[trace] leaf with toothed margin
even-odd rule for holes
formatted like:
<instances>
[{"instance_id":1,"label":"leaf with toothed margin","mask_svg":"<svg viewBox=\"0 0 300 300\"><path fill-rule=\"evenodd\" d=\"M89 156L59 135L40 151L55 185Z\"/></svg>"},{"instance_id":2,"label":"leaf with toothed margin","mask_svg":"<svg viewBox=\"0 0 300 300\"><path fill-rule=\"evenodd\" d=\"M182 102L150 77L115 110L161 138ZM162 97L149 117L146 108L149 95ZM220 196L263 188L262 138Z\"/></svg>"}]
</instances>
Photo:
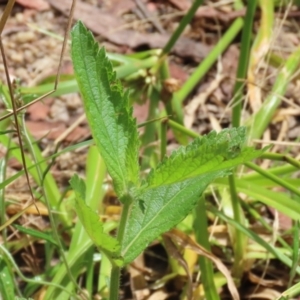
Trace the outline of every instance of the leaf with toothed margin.
<instances>
[{"instance_id":1,"label":"leaf with toothed margin","mask_svg":"<svg viewBox=\"0 0 300 300\"><path fill-rule=\"evenodd\" d=\"M129 192L130 186L138 184L139 178L139 171L138 156L139 142L136 121L132 115L132 107L129 106L128 99L128 93L124 93L122 87L113 70L111 63L107 57L104 48L100 49L91 32L79 21L74 27L71 33L72 39L71 53L75 74L82 97L87 118L95 142L105 162L109 173L113 180L115 190L121 201L123 196Z\"/></svg>"},{"instance_id":2,"label":"leaf with toothed margin","mask_svg":"<svg viewBox=\"0 0 300 300\"><path fill-rule=\"evenodd\" d=\"M228 176L233 168L240 164L260 156L265 150L256 150L250 147L242 148L246 138L246 129L242 127L236 128L223 130L219 134L212 132L206 136L195 140L189 145L185 147L181 147L175 151L151 172L146 179L145 185L141 188L136 190L134 197L136 200L131 208L125 230L121 253L125 264L129 263L135 258L156 238L176 225L187 216L209 184L213 182L216 178Z\"/></svg>"}]
</instances>

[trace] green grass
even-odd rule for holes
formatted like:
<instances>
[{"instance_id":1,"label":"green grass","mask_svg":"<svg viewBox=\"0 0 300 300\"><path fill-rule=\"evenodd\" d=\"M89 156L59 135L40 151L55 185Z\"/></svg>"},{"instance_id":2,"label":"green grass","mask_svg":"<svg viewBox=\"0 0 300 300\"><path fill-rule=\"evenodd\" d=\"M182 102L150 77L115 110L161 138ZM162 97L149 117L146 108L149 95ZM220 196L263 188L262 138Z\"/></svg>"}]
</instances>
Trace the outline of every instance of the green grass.
<instances>
[{"instance_id":1,"label":"green grass","mask_svg":"<svg viewBox=\"0 0 300 300\"><path fill-rule=\"evenodd\" d=\"M0 224L2 239L0 250L0 265L1 271L0 292L3 299L30 298L40 289L45 289L44 299L88 299L93 293L116 300L119 292L119 280L120 268L127 269L129 264L154 240L162 241L165 232L174 227L194 238L206 255L199 256L197 262L191 262L191 273L202 272L193 296L199 299L222 299L222 288L227 284L235 300L237 287L243 295L244 288L242 278L259 264L265 266L268 275L268 263L279 262L289 275L282 290L278 291L278 300L300 295L298 241L300 211L299 204L300 194L298 177L299 161L292 155L297 151L291 147L284 153L256 152L249 147L262 137L271 126L276 112L281 106L288 87L294 81L300 61L299 48L290 49L287 57L273 50L276 2L269 1L248 1L245 16L237 18L222 34L218 42L209 54L194 70L179 91L164 96L164 110L158 110L163 83L169 76L169 53L202 1L195 1L162 51L153 50L128 56L108 54L117 78L113 74L104 52L98 53L101 57L84 63L99 63L94 75L85 65L75 66L85 60L78 49L85 37L83 27L80 32L73 31L73 58L79 86L74 76L62 78L55 95L81 91L94 140L62 149L50 157L43 157L42 151L26 129L23 115L19 117L28 171L35 183L33 188L34 196L48 207L50 224L49 230L43 233L35 228L17 226L20 214L10 219L4 212L9 204L5 194L6 186L25 174L22 170L11 176L7 175L7 163L12 157L22 162L20 149L13 139L13 126L9 117L0 122L0 142L7 150L7 155L0 159ZM232 98L231 127L239 128L203 137L183 125L183 105L203 79L207 77L225 51L234 42L239 42L240 54ZM84 146L88 147L85 178L74 177L68 190L64 193L51 172L51 159ZM8 238L12 230L11 224L34 245L42 242L45 262L40 273L35 276L27 275L18 265L14 250L22 251L27 243ZM114 190L123 208L120 222L99 217L105 215L106 175L108 171L112 179ZM280 230L275 233L264 210L268 205L292 220L291 243ZM138 136L136 124L131 115L131 104L138 101L137 97L151 99L147 122L143 123L144 135ZM266 79L257 67L269 68L272 58L277 57L277 65L273 64L274 83L261 99L256 99L261 84ZM52 84L46 82L36 87L21 87L21 93L28 102L52 89ZM172 130L178 143L184 145L167 159L167 129ZM228 243L225 247L209 230L225 226ZM170 274L185 274L184 267L169 254ZM221 276L219 266L209 252L215 251L215 247L230 273ZM2 84L2 95L8 107L10 102L8 88ZM97 46L89 35L85 52ZM254 35L254 17L260 8L260 18ZM184 243L181 255L189 261L188 248ZM121 85L133 89L129 95L123 94ZM180 297L186 297L190 292L188 282ZM248 118L243 117L245 107L254 113ZM92 93L88 85L93 85L99 89L99 94ZM116 101L108 104L104 101L106 94ZM235 0L234 8L239 9L244 3ZM171 194L168 189L178 189L180 196ZM69 203L79 219L75 222ZM262 228L265 234L261 235L255 226ZM267 160L271 161L265 168L261 165ZM242 125L247 127L247 134L241 129ZM65 243L65 235L71 241ZM144 174L153 167L149 175ZM172 211L173 219L168 216Z\"/></svg>"}]
</instances>

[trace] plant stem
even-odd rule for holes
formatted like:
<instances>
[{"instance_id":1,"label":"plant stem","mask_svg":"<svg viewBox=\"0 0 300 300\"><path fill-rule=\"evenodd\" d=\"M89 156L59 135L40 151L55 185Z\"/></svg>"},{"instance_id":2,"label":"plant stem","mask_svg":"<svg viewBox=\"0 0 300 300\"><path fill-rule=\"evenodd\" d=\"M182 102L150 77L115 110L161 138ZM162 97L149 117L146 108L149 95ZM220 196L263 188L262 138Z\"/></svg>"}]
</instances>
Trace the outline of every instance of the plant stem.
<instances>
[{"instance_id":1,"label":"plant stem","mask_svg":"<svg viewBox=\"0 0 300 300\"><path fill-rule=\"evenodd\" d=\"M119 288L120 278L121 268L117 266L113 266L111 270L110 286L109 289L110 290L109 295L109 300L118 300L119 298Z\"/></svg>"},{"instance_id":2,"label":"plant stem","mask_svg":"<svg viewBox=\"0 0 300 300\"><path fill-rule=\"evenodd\" d=\"M142 161L141 165L143 170L149 168L149 166L155 154L155 147L153 143L156 139L156 129L157 125L153 122L151 121L158 117L157 114L157 109L160 97L160 96L156 89L153 88L153 86L149 86L148 91L148 98L150 99L149 104L147 120L144 124L145 124L144 132L141 138L142 146L146 147L145 148L145 149L142 156Z\"/></svg>"},{"instance_id":3,"label":"plant stem","mask_svg":"<svg viewBox=\"0 0 300 300\"><path fill-rule=\"evenodd\" d=\"M173 109L176 113L178 117L182 122L183 118L183 111L181 106L186 97L187 97L203 77L212 66L221 54L228 46L243 26L244 22L242 18L237 18L221 39L208 55L197 68L193 74L189 78L178 92L174 94L172 101Z\"/></svg>"},{"instance_id":4,"label":"plant stem","mask_svg":"<svg viewBox=\"0 0 300 300\"><path fill-rule=\"evenodd\" d=\"M117 239L120 245L122 245L122 243L124 235L125 230L130 208L131 208L132 198L130 195L126 195L121 199L122 201L120 202L124 203L123 207L117 235ZM109 290L109 299L112 300L116 300L118 299L119 291L120 277L121 267L114 265L113 265L111 270L111 274Z\"/></svg>"},{"instance_id":5,"label":"plant stem","mask_svg":"<svg viewBox=\"0 0 300 300\"><path fill-rule=\"evenodd\" d=\"M203 2L203 0L195 0L193 4L190 8L189 10L182 19L179 25L173 34L168 42L165 46L162 52L161 56L164 56L168 54L171 50L180 36L184 30L185 27L189 24L196 12L198 8Z\"/></svg>"},{"instance_id":6,"label":"plant stem","mask_svg":"<svg viewBox=\"0 0 300 300\"><path fill-rule=\"evenodd\" d=\"M197 138L201 136L197 133L191 130L176 122L170 119L168 119L168 123L172 129L175 129L185 135L192 138Z\"/></svg>"},{"instance_id":7,"label":"plant stem","mask_svg":"<svg viewBox=\"0 0 300 300\"><path fill-rule=\"evenodd\" d=\"M235 230L235 242L233 246L234 252L234 263L232 272L235 279L240 280L241 277L244 271L242 264L244 256L245 247L247 240L246 236L240 231L239 230ZM233 175L228 176L230 190L231 198L231 202L234 218L234 220L240 224L244 225L244 220L240 206L239 201L237 194L235 182L235 179Z\"/></svg>"},{"instance_id":8,"label":"plant stem","mask_svg":"<svg viewBox=\"0 0 300 300\"><path fill-rule=\"evenodd\" d=\"M167 124L166 120L165 120L161 122L161 154L160 152L161 157L161 161L163 160L166 154L167 140Z\"/></svg>"},{"instance_id":9,"label":"plant stem","mask_svg":"<svg viewBox=\"0 0 300 300\"><path fill-rule=\"evenodd\" d=\"M288 155L282 155L282 154L266 152L260 157L263 159L269 159L279 161L285 161L299 169L300 169L300 162L295 159L292 157Z\"/></svg>"},{"instance_id":10,"label":"plant stem","mask_svg":"<svg viewBox=\"0 0 300 300\"><path fill-rule=\"evenodd\" d=\"M244 164L251 169L262 175L262 176L271 180L283 187L292 192L296 195L300 197L300 192L298 188L277 176L269 172L264 170L255 164L251 162L248 162Z\"/></svg>"},{"instance_id":11,"label":"plant stem","mask_svg":"<svg viewBox=\"0 0 300 300\"><path fill-rule=\"evenodd\" d=\"M288 84L297 70L300 62L300 47L298 47L287 59L285 64L278 74L274 84L272 90L268 96L264 101L259 110L247 120L247 126L251 127L249 139L257 139L261 138L265 130L269 125L278 107L282 101L282 96L285 94Z\"/></svg>"},{"instance_id":12,"label":"plant stem","mask_svg":"<svg viewBox=\"0 0 300 300\"><path fill-rule=\"evenodd\" d=\"M195 215L193 227L194 227L196 240L199 244L209 251L211 251L211 249L209 241L209 237L207 228L208 226L206 213L205 200L204 196L202 196L199 201L195 211ZM199 256L199 265L201 272L201 278L204 288L205 296L207 300L215 300L220 299L215 283L214 278L213 264L209 259L203 256Z\"/></svg>"},{"instance_id":13,"label":"plant stem","mask_svg":"<svg viewBox=\"0 0 300 300\"><path fill-rule=\"evenodd\" d=\"M232 126L236 127L240 126L243 93L242 90L244 82L240 79L245 79L247 75L248 66L250 50L251 35L255 11L257 4L257 0L253 0L248 3L244 24L242 35L241 48L240 52L238 68L236 77L240 80L236 80L233 92L234 96L233 106L232 113ZM233 275L236 279L240 279L244 271L241 265L243 261L246 242L247 242L247 238L243 234L241 231L235 230L234 256ZM244 222L240 205L236 190L235 181L234 175L229 175L229 183L231 198L231 204L233 211L234 219L241 224L244 224ZM242 5L239 1L236 1L236 6L239 7Z\"/></svg>"},{"instance_id":14,"label":"plant stem","mask_svg":"<svg viewBox=\"0 0 300 300\"><path fill-rule=\"evenodd\" d=\"M251 37L253 22L254 17L257 4L257 0L253 0L248 3L245 19L245 24L243 30L242 36L240 53L237 73L236 76L238 80L236 80L233 92L234 97L232 113L232 126L236 127L240 126L241 113L242 107L242 102L243 94L242 90L244 83L241 79L245 79L247 74L249 58Z\"/></svg>"}]
</instances>

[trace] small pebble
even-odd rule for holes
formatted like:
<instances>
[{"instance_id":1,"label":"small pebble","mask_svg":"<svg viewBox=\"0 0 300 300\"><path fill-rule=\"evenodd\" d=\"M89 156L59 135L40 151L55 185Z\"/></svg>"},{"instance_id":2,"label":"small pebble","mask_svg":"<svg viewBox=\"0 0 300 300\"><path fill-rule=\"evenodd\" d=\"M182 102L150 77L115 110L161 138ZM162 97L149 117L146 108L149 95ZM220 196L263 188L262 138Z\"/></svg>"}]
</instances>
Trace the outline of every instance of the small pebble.
<instances>
[{"instance_id":1,"label":"small pebble","mask_svg":"<svg viewBox=\"0 0 300 300\"><path fill-rule=\"evenodd\" d=\"M9 52L10 59L14 62L17 63L22 63L23 61L23 54L12 50L12 51Z\"/></svg>"},{"instance_id":2,"label":"small pebble","mask_svg":"<svg viewBox=\"0 0 300 300\"><path fill-rule=\"evenodd\" d=\"M24 58L27 64L28 63L33 63L33 62L35 58L32 53L32 51L28 50L24 50L23 55L24 53Z\"/></svg>"},{"instance_id":3,"label":"small pebble","mask_svg":"<svg viewBox=\"0 0 300 300\"><path fill-rule=\"evenodd\" d=\"M17 22L22 23L24 22L24 14L22 13L17 13L15 16Z\"/></svg>"},{"instance_id":4,"label":"small pebble","mask_svg":"<svg viewBox=\"0 0 300 300\"><path fill-rule=\"evenodd\" d=\"M17 68L15 72L17 78L19 78L25 80L23 79L28 79L28 71L24 68Z\"/></svg>"},{"instance_id":5,"label":"small pebble","mask_svg":"<svg viewBox=\"0 0 300 300\"><path fill-rule=\"evenodd\" d=\"M15 41L18 43L28 43L36 40L36 34L34 32L30 31L26 31L22 32L18 32L15 36Z\"/></svg>"},{"instance_id":6,"label":"small pebble","mask_svg":"<svg viewBox=\"0 0 300 300\"><path fill-rule=\"evenodd\" d=\"M72 93L62 96L63 101L65 101L68 108L72 110L74 110L80 107L81 107L81 100L77 93Z\"/></svg>"},{"instance_id":7,"label":"small pebble","mask_svg":"<svg viewBox=\"0 0 300 300\"><path fill-rule=\"evenodd\" d=\"M50 114L53 120L56 121L61 121L67 123L69 120L70 116L65 104L60 100L57 99L51 107L50 112Z\"/></svg>"}]
</instances>

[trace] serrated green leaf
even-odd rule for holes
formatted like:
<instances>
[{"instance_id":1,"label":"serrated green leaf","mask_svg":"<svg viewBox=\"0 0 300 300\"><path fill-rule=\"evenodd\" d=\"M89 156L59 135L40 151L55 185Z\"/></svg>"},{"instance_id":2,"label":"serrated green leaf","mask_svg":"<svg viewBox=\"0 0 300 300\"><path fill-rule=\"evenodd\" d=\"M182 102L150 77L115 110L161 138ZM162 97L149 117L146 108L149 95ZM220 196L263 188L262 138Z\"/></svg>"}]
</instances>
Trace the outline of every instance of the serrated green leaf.
<instances>
[{"instance_id":1,"label":"serrated green leaf","mask_svg":"<svg viewBox=\"0 0 300 300\"><path fill-rule=\"evenodd\" d=\"M225 129L218 134L214 131L203 137L196 139L186 147L181 147L172 153L170 157L166 158L155 170L151 171L146 181L147 181L149 187L159 186L163 184L169 184L185 180L189 178L196 177L212 171L224 170L250 160L261 155L263 151L258 151L250 147L242 149L246 136L246 127L238 127L240 128Z\"/></svg>"},{"instance_id":2,"label":"serrated green leaf","mask_svg":"<svg viewBox=\"0 0 300 300\"><path fill-rule=\"evenodd\" d=\"M75 175L71 178L70 183L75 192L76 197L75 202L75 207L77 215L89 236L94 243L99 249L105 253L112 263L118 266L123 266L123 260L119 253L121 248L119 242L114 238L104 232L103 225L98 214L85 204L84 197L85 199L85 185L82 179L79 178L78 175Z\"/></svg>"},{"instance_id":3,"label":"serrated green leaf","mask_svg":"<svg viewBox=\"0 0 300 300\"><path fill-rule=\"evenodd\" d=\"M192 209L206 188L215 178L224 176L229 174L229 172L223 171L213 173L204 175L173 184L159 186L147 189L136 195L136 199L131 210L126 227L121 251L125 264L129 263L135 259L147 246L151 242L161 234L169 230L181 221Z\"/></svg>"},{"instance_id":4,"label":"serrated green leaf","mask_svg":"<svg viewBox=\"0 0 300 300\"><path fill-rule=\"evenodd\" d=\"M129 105L128 100L128 93L123 93L122 87L114 72L111 64L106 55L104 48L100 49L98 44L94 39L92 33L86 29L82 23L78 22L74 27L72 31L72 44L71 51L75 74L77 79L80 91L84 100L84 107L94 140L106 164L109 173L113 179L115 190L121 201L123 195L128 193L128 189L131 183L137 185L139 177L138 152L139 143L136 122L132 115L132 109Z\"/></svg>"},{"instance_id":5,"label":"serrated green leaf","mask_svg":"<svg viewBox=\"0 0 300 300\"><path fill-rule=\"evenodd\" d=\"M181 221L191 210L208 185L217 178L229 175L232 168L244 162L252 159L261 155L263 151L256 151L252 148L242 148L246 138L246 132L244 128L238 128L236 129L225 130L218 134L214 132L198 140L198 139L186 147L182 147L172 153L170 157L165 159L158 167L149 174L147 181L144 187L136 191L134 197L136 199L130 211L129 219L126 225L121 254L124 258L125 264L129 263L144 250L147 245L161 234L169 230Z\"/></svg>"}]
</instances>

